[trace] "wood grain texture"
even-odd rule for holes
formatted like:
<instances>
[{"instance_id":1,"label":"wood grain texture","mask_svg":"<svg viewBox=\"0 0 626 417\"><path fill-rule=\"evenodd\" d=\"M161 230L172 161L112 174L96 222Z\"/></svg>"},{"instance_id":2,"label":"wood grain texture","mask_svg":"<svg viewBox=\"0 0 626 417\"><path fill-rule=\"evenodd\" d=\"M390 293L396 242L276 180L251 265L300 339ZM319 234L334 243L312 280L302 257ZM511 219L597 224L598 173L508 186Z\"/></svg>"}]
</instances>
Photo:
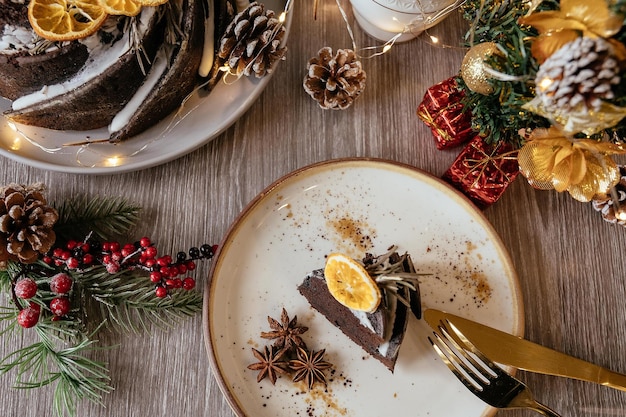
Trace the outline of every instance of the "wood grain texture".
<instances>
[{"instance_id":1,"label":"wood grain texture","mask_svg":"<svg viewBox=\"0 0 626 417\"><path fill-rule=\"evenodd\" d=\"M301 88L307 62L321 47L351 48L351 41L334 1L320 2L317 21L312 18L312 5L300 3L295 5L286 61L281 63L266 90L241 119L214 140L194 152L162 166L122 175L85 176L41 171L3 158L0 162L0 183L46 183L50 200L57 201L78 193L125 197L145 207L138 233L150 235L164 252L176 252L201 243L218 243L241 209L270 183L292 170L326 159L359 156L385 158L407 163L440 176L456 157L458 150L436 151L430 131L414 114L427 88L457 72L464 53L461 49L436 48L421 39L394 46L388 54L362 61L368 77L366 90L351 108L344 111L323 111ZM520 177L498 203L484 211L509 251L520 280L525 302L526 335L529 339L626 373L626 358L623 347L626 336L626 230L605 223L591 207L554 192L535 191ZM118 348L101 356L108 361L115 391L104 398L104 407L83 402L79 407L78 416L229 417L233 415L213 379L205 352L200 315L167 332L156 331L150 335L105 335L103 342L119 344ZM586 383L520 372L537 397L568 417L619 416L626 415L626 393ZM28 392L11 390L12 377L0 378L0 416L51 416L51 392L46 389ZM438 27L443 34L464 33L464 22L455 14ZM3 341L1 352L5 354L24 344L29 335ZM376 44L353 23L357 43L360 48ZM509 417L532 416L527 410L506 412ZM206 264L197 273L202 278L209 274ZM351 23L353 19L347 2L343 1Z\"/></svg>"}]
</instances>

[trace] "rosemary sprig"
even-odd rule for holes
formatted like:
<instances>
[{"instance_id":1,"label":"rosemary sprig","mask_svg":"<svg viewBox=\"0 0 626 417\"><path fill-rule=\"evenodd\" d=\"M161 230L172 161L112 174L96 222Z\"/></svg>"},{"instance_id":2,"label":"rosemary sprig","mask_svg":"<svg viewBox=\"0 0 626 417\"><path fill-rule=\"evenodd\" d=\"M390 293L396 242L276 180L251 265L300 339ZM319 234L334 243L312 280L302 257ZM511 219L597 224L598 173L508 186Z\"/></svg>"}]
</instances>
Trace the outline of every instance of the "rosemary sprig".
<instances>
[{"instance_id":1,"label":"rosemary sprig","mask_svg":"<svg viewBox=\"0 0 626 417\"><path fill-rule=\"evenodd\" d=\"M385 254L375 257L369 253L362 263L367 272L375 281L383 293L383 301L388 304L388 297L392 296L409 308L418 319L421 318L421 303L419 285L419 278L431 274L423 273L416 273L411 259L407 252L400 256L397 252L397 246L392 245Z\"/></svg>"}]
</instances>

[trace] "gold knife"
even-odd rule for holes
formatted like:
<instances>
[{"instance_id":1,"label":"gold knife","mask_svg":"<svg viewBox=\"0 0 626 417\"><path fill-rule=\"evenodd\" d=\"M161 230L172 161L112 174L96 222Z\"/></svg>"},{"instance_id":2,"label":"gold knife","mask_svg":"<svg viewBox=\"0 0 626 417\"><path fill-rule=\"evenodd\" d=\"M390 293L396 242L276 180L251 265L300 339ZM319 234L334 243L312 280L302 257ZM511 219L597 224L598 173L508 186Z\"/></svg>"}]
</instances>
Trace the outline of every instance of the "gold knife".
<instances>
[{"instance_id":1,"label":"gold knife","mask_svg":"<svg viewBox=\"0 0 626 417\"><path fill-rule=\"evenodd\" d=\"M424 319L433 329L437 329L439 322L447 320L453 324L481 351L492 361L519 369L544 374L559 376L591 382L619 390L626 391L626 375L611 371L605 368L537 344L524 339L458 316L433 309L429 309L424 312Z\"/></svg>"}]
</instances>

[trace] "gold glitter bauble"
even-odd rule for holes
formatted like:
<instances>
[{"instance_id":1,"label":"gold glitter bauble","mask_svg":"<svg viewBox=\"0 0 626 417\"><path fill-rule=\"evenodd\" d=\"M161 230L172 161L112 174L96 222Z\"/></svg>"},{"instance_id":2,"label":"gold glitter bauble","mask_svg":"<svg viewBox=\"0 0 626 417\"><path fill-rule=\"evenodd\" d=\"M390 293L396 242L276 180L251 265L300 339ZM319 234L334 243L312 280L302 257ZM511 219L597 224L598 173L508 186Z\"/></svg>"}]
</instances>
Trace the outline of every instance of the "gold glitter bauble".
<instances>
[{"instance_id":1,"label":"gold glitter bauble","mask_svg":"<svg viewBox=\"0 0 626 417\"><path fill-rule=\"evenodd\" d=\"M500 53L495 43L491 42L485 42L472 46L463 59L461 67L461 76L468 88L477 93L485 95L489 95L493 93L494 89L489 81L491 78L484 69L486 65L484 61L492 55Z\"/></svg>"}]
</instances>

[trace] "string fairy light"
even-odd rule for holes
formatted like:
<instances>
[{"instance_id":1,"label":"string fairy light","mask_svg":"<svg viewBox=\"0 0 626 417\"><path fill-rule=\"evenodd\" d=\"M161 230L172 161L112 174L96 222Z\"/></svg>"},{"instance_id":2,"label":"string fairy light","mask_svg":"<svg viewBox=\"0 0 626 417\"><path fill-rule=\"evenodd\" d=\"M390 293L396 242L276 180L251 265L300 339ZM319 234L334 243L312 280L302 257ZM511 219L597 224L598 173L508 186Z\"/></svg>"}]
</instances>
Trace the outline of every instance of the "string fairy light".
<instances>
[{"instance_id":1,"label":"string fairy light","mask_svg":"<svg viewBox=\"0 0 626 417\"><path fill-rule=\"evenodd\" d=\"M13 146L18 146L17 150L21 146L18 145L22 138L32 145L36 147L44 152L49 153L55 153L62 150L62 147L48 147L38 142L34 139L30 137L23 131L19 129L18 125L14 123L9 121L6 125L17 134L13 141ZM12 148L13 151L17 149Z\"/></svg>"},{"instance_id":2,"label":"string fairy light","mask_svg":"<svg viewBox=\"0 0 626 417\"><path fill-rule=\"evenodd\" d=\"M440 20L466 2L468 0L456 0L442 9L434 13L430 13L424 12L424 8L421 4L421 0L414 0L420 10L419 15L410 23L404 25L403 29L381 44L358 48L349 18L340 0L335 0L339 11L344 22L352 43L352 49L358 52L359 57L367 59L377 57L389 52L402 36L408 34L417 34L418 39L426 38L430 40L429 44L441 48L467 49L459 46L443 43L440 37L430 34L427 30L433 26ZM318 0L314 0L314 19L317 15L317 4ZM375 51L368 55L362 53L366 51ZM392 18L399 24L398 18Z\"/></svg>"},{"instance_id":3,"label":"string fairy light","mask_svg":"<svg viewBox=\"0 0 626 417\"><path fill-rule=\"evenodd\" d=\"M87 167L108 166L120 166L133 157L141 153L165 137L189 115L198 108L199 103L187 109L188 100L207 84L206 83L199 86L183 100L177 112L174 113L160 134L154 137L137 149L129 152L112 155L108 152L110 145L108 138L93 138L71 143L64 143L59 146L48 146L31 137L12 123L7 124L17 135L12 146L19 148L22 139L46 153L56 153L65 152L69 149L76 149L75 159L78 165ZM457 0L437 13L430 15L423 12L421 24L414 23L405 26L403 31L396 34L379 46L371 46L360 49L360 51L375 51L365 58L372 58L389 52L404 33L424 32L430 41L440 47L445 47L439 38L426 32L423 27L429 25L465 2L467 0ZM283 9L278 18L279 24L272 30L271 37L272 41L282 26L286 24L293 7L293 0L287 0ZM335 0L344 21L355 51L359 50L354 35L348 16L343 7L340 0ZM223 72L222 82L228 85L238 80L242 75L236 75L227 64L218 69ZM319 0L314 0L314 17L316 19ZM87 162L87 160L96 156L97 162ZM262 53L262 48L255 57ZM253 60L247 65L252 65ZM418 4L421 0L415 0Z\"/></svg>"}]
</instances>

